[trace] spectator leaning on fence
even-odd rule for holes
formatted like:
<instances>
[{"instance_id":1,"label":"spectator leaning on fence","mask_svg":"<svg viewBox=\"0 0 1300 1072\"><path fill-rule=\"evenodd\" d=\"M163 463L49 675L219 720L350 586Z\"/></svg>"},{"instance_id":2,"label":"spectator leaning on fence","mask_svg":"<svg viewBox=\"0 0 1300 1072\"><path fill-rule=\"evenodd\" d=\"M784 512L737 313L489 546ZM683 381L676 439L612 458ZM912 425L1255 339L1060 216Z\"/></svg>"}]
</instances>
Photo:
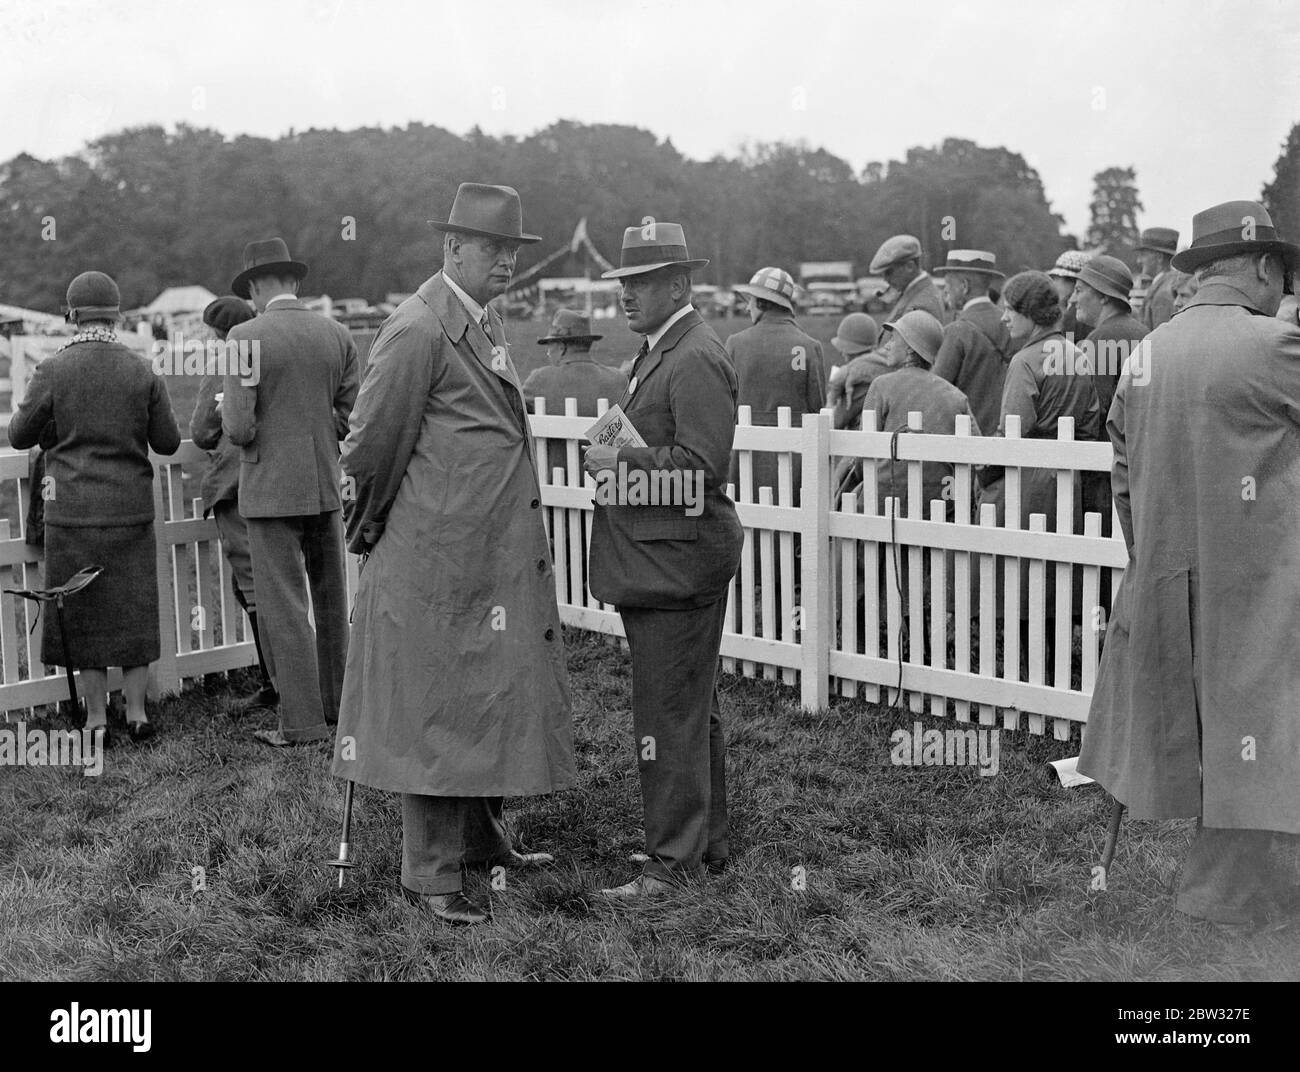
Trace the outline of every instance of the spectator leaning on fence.
<instances>
[{"instance_id":1,"label":"spectator leaning on fence","mask_svg":"<svg viewBox=\"0 0 1300 1072\"><path fill-rule=\"evenodd\" d=\"M591 354L593 344L604 337L593 333L590 317L575 310L559 309L555 314L548 334L538 339L537 343L546 347L547 365L535 369L523 383L522 391L527 411L532 413L536 398L544 399L548 415L564 415L566 399L573 398L577 404L577 416L596 418L598 401L603 398L612 404L620 398L627 386L628 377L617 369L604 366L594 361ZM567 472L567 446L565 440L551 440L548 445L545 471L541 474L543 483L551 482L555 468ZM580 467L574 478L579 486L582 482Z\"/></svg>"},{"instance_id":2,"label":"spectator leaning on fence","mask_svg":"<svg viewBox=\"0 0 1300 1072\"><path fill-rule=\"evenodd\" d=\"M873 379L891 368L883 350L878 350L880 331L876 321L866 313L856 312L848 315L841 322L830 345L850 359L848 364L831 369L828 375L827 396L826 404L834 409L834 423L836 428L855 427L859 424L863 400ZM853 391L845 392L844 379L850 366L858 357L863 359L857 370Z\"/></svg>"},{"instance_id":3,"label":"spectator leaning on fence","mask_svg":"<svg viewBox=\"0 0 1300 1072\"><path fill-rule=\"evenodd\" d=\"M250 242L243 251L243 269L231 283L236 296L252 300L260 315L229 330L228 341L258 347L251 377L227 368L223 388L222 418L224 435L242 448L238 498L240 514L246 519L256 594L262 612L261 633L273 661L280 698L280 726L275 730L256 730L255 738L279 748L329 738L336 718L349 636L341 512L342 505L339 442L346 434L358 383L356 348L346 327L309 309L296 295L308 266L291 258L282 238ZM310 584L311 622L307 617Z\"/></svg>"},{"instance_id":4,"label":"spectator leaning on fence","mask_svg":"<svg viewBox=\"0 0 1300 1072\"><path fill-rule=\"evenodd\" d=\"M148 664L160 656L160 643L152 465L148 453L174 454L181 442L165 384L140 357L117 341L115 330L120 317L120 295L115 281L100 271L80 273L67 288L67 304L76 332L62 348L36 368L22 404L8 426L11 445L21 449L48 442L46 475L49 491L45 503L46 588L62 585L85 566L100 565L104 571L86 588L68 598L63 614L67 649L52 610L43 618L42 655L44 663L81 668L87 708L86 729L109 738L106 721L107 667L122 666L128 733L136 742L154 735L145 707Z\"/></svg>"},{"instance_id":5,"label":"spectator leaning on fence","mask_svg":"<svg viewBox=\"0 0 1300 1072\"><path fill-rule=\"evenodd\" d=\"M799 329L794 313L795 282L789 273L774 267L763 267L746 284L734 288L745 296L752 326L728 337L724 346L735 368L738 384L738 405L751 407L751 423L756 426L776 427L779 407L790 407L792 427L801 427L803 414L819 412L825 402L826 376L821 343ZM772 489L774 503L779 501L777 493L778 459L775 452L752 453L753 502L759 501L759 488L766 486ZM793 504L799 503L802 469L797 455L792 466ZM733 454L729 478L739 494L739 454Z\"/></svg>"},{"instance_id":6,"label":"spectator leaning on fence","mask_svg":"<svg viewBox=\"0 0 1300 1072\"><path fill-rule=\"evenodd\" d=\"M954 435L958 415L972 417L972 435L981 435L981 429L966 394L932 371L944 339L944 328L927 312L914 309L897 322L886 325L893 329L892 342L894 370L875 378L867 394L863 409L876 411L879 431L891 433L909 428L909 413L920 412L922 434ZM886 497L899 499L899 516L908 516L908 464L883 457L875 460L878 508L883 510ZM921 516L928 519L931 500L940 500L946 503L947 515L951 520L953 495L945 480L953 475L951 462L925 462L922 466L922 495Z\"/></svg>"},{"instance_id":7,"label":"spectator leaning on fence","mask_svg":"<svg viewBox=\"0 0 1300 1072\"><path fill-rule=\"evenodd\" d=\"M1061 418L1074 418L1075 439L1096 439L1100 418L1090 358L1066 339L1061 330L1064 308L1058 292L1044 272L1025 271L1010 278L1003 289L1004 319L1017 351L1011 359L1005 379L998 434L1004 435L1008 416L1019 416L1022 439L1055 439ZM1021 469L1021 517L1008 522L1005 515L1005 473L990 466L982 471L980 505L994 503L998 525L1028 529L1031 513L1045 514L1047 531L1057 531L1057 475L1054 469L1028 468ZM1023 558L1020 565L1022 655L1028 654L1029 561ZM1046 571L1045 613L1047 625L1047 648L1050 653L1054 636L1056 570L1049 567ZM1074 487L1073 509L1068 531L1080 532L1082 520L1082 491L1077 481ZM1000 557L997 572L999 593L1004 562Z\"/></svg>"},{"instance_id":8,"label":"spectator leaning on fence","mask_svg":"<svg viewBox=\"0 0 1300 1072\"><path fill-rule=\"evenodd\" d=\"M997 269L995 254L982 250L953 250L948 253L945 265L934 270L934 275L943 275L957 316L944 329L943 342L933 362L933 372L959 389L969 400L970 407L982 429L990 431L997 426L1007 363L1011 356L1011 340L1000 313L990 298L990 290L1006 277Z\"/></svg>"},{"instance_id":9,"label":"spectator leaning on fence","mask_svg":"<svg viewBox=\"0 0 1300 1072\"><path fill-rule=\"evenodd\" d=\"M1101 783L1137 819L1198 818L1197 831L1183 868L1175 905L1182 913L1223 924L1243 924L1296 911L1296 854L1300 846L1300 666L1296 638L1300 628L1300 501L1295 490L1300 454L1295 415L1300 409L1300 328L1274 317L1300 263L1300 246L1281 239L1263 205L1235 200L1196 214L1191 243L1173 262L1176 269L1197 272L1199 293L1175 318L1150 333L1151 360L1144 376L1123 375L1110 412L1108 431L1114 448L1113 483L1116 509L1129 552L1084 731L1079 771Z\"/></svg>"},{"instance_id":10,"label":"spectator leaning on fence","mask_svg":"<svg viewBox=\"0 0 1300 1072\"><path fill-rule=\"evenodd\" d=\"M250 698L243 710L275 706L279 698L273 682L273 671L261 639L247 525L238 510L238 498L241 449L222 434L221 395L224 379L221 370L210 371L201 382L190 426L191 438L195 444L209 452L209 463L200 486L205 512L214 514L225 557L230 567L230 582L236 600L248 615L257 653L262 684L258 692ZM216 299L203 310L203 321L224 342L230 329L253 318L254 314L247 301L232 295Z\"/></svg>"}]
</instances>

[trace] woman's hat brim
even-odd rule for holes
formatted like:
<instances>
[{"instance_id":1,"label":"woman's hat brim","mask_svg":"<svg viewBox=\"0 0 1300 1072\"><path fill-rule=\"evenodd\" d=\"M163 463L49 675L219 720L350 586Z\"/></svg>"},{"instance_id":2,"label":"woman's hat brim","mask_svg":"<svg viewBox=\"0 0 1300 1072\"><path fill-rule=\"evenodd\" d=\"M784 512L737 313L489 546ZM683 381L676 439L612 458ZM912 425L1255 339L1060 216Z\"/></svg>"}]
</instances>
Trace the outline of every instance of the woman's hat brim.
<instances>
[{"instance_id":1,"label":"woman's hat brim","mask_svg":"<svg viewBox=\"0 0 1300 1072\"><path fill-rule=\"evenodd\" d=\"M69 316L79 320L86 319L98 319L121 318L120 306L104 307L88 307L82 306L69 310Z\"/></svg>"},{"instance_id":2,"label":"woman's hat brim","mask_svg":"<svg viewBox=\"0 0 1300 1072\"><path fill-rule=\"evenodd\" d=\"M523 244L529 244L542 241L541 237L524 233L513 235L462 226L450 223L446 221L428 220L427 224L439 231L448 232L513 241Z\"/></svg>"},{"instance_id":3,"label":"woman's hat brim","mask_svg":"<svg viewBox=\"0 0 1300 1072\"><path fill-rule=\"evenodd\" d=\"M231 287L233 293L240 298L249 299L251 295L249 284L253 277L268 274L293 274L300 280L308 275L308 267L305 263L294 260L280 262L270 262L245 270L235 277Z\"/></svg>"},{"instance_id":4,"label":"woman's hat brim","mask_svg":"<svg viewBox=\"0 0 1300 1072\"><path fill-rule=\"evenodd\" d=\"M878 343L868 345L863 343L842 339L837 336L831 339L831 345L844 355L852 357L872 351Z\"/></svg>"},{"instance_id":5,"label":"woman's hat brim","mask_svg":"<svg viewBox=\"0 0 1300 1072\"><path fill-rule=\"evenodd\" d=\"M734 285L733 290L756 298L773 302L784 307L793 312L794 308L792 299L766 288L745 284Z\"/></svg>"},{"instance_id":6,"label":"woman's hat brim","mask_svg":"<svg viewBox=\"0 0 1300 1072\"><path fill-rule=\"evenodd\" d=\"M1170 266L1179 271L1190 273L1205 263L1225 257L1241 254L1255 254L1276 253L1281 254L1292 269L1300 268L1300 246L1280 240L1242 241L1186 249L1174 255Z\"/></svg>"},{"instance_id":7,"label":"woman's hat brim","mask_svg":"<svg viewBox=\"0 0 1300 1072\"><path fill-rule=\"evenodd\" d=\"M667 267L677 267L687 269L703 268L709 264L709 259L690 259L692 260L662 262L618 268L602 273L601 279L612 279L651 272Z\"/></svg>"}]
</instances>

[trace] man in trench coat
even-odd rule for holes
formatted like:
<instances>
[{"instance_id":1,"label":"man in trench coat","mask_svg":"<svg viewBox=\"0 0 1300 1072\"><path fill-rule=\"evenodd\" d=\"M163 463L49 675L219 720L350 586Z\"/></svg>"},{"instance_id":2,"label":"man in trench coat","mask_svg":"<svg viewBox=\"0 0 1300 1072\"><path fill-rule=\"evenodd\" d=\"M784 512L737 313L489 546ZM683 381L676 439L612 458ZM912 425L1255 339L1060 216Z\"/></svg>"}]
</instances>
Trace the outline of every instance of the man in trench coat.
<instances>
[{"instance_id":1,"label":"man in trench coat","mask_svg":"<svg viewBox=\"0 0 1300 1072\"><path fill-rule=\"evenodd\" d=\"M625 230L620 268L604 274L622 281L622 302L631 330L644 335L627 393L618 401L646 447L594 445L585 454L584 466L598 481L590 558L590 591L619 609L632 657L634 734L642 789L647 861L641 876L604 894L624 898L654 897L683 880L724 869L729 854L725 778L725 749L716 682L727 590L739 562L743 536L734 505L724 492L733 440L737 407L737 376L720 341L691 305L690 271L709 262L690 259L681 225L661 222ZM683 502L644 504L629 494L623 502L601 503L600 484L618 470L679 482ZM694 494L683 494L688 479Z\"/></svg>"},{"instance_id":2,"label":"man in trench coat","mask_svg":"<svg viewBox=\"0 0 1300 1072\"><path fill-rule=\"evenodd\" d=\"M462 863L512 868L551 862L550 855L516 853L501 824L502 797L547 794L573 785L575 776L567 673L537 474L518 378L505 346L503 321L486 303L507 287L519 244L538 240L523 233L520 200L513 188L462 183L447 221L429 221L444 234L444 266L384 323L374 344L343 449L343 468L356 498L348 520L348 547L365 555L355 605L333 770L337 776L403 795L402 886L407 899L449 923L481 924L488 914L462 894Z\"/></svg>"},{"instance_id":3,"label":"man in trench coat","mask_svg":"<svg viewBox=\"0 0 1300 1072\"><path fill-rule=\"evenodd\" d=\"M1112 494L1131 558L1116 599L1085 732L1079 766L1140 819L1197 818L1199 826L1182 874L1176 909L1220 924L1247 924L1294 907L1296 883L1271 857L1278 850L1295 853L1300 832L1300 661L1296 640L1300 613L1300 329L1272 317L1300 259L1300 247L1279 239L1263 206L1238 200L1196 214L1192 245L1174 260L1175 269L1198 272L1200 290L1184 309L1149 335L1148 368L1123 373L1110 412L1108 430L1115 449Z\"/></svg>"}]
</instances>

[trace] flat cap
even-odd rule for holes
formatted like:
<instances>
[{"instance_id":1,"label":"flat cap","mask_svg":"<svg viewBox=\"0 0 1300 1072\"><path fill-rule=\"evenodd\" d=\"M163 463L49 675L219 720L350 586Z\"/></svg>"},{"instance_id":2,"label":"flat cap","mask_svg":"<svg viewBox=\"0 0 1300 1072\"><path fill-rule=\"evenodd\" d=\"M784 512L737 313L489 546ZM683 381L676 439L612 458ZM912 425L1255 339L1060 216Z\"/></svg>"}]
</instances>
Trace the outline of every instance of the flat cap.
<instances>
[{"instance_id":1,"label":"flat cap","mask_svg":"<svg viewBox=\"0 0 1300 1072\"><path fill-rule=\"evenodd\" d=\"M922 251L920 242L916 237L904 234L891 237L882 244L871 261L869 271L876 274L897 263L912 258L920 258Z\"/></svg>"}]
</instances>

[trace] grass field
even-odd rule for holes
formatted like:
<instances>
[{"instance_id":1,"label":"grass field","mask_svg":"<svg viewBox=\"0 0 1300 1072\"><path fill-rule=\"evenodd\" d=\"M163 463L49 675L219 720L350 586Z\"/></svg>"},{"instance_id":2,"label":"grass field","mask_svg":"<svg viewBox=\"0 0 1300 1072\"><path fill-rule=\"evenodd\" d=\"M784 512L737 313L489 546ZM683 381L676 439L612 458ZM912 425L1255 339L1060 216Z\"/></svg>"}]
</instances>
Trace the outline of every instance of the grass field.
<instances>
[{"instance_id":1,"label":"grass field","mask_svg":"<svg viewBox=\"0 0 1300 1072\"><path fill-rule=\"evenodd\" d=\"M1107 800L1096 786L1066 791L1039 777L1042 762L1073 752L1071 744L1003 733L999 775L982 778L974 768L891 767L888 734L914 717L856 701L836 701L827 713L803 714L792 691L773 683L723 677L723 713L727 723L733 867L722 877L642 907L605 905L594 890L632 876L628 855L640 848L640 799L630 736L630 677L626 654L607 640L565 632L574 698L579 785L555 796L507 802L507 817L521 848L554 852L555 866L510 877L506 890L492 891L485 875L471 874L466 888L492 903L494 922L468 931L443 927L406 906L397 893L401 821L394 796L360 788L353 837L359 864L342 892L321 862L336 854L343 787L327 774L326 747L277 752L250 740L251 729L274 718L235 723L226 717L234 696L224 678L166 700L152 712L161 732L153 746L118 745L99 779L57 769L3 769L0 784L0 978L53 980L605 979L642 980L1216 980L1296 978L1300 957L1300 926L1236 936L1175 915L1170 891L1191 834L1189 823L1126 823L1107 893L1087 889L1104 834Z\"/></svg>"}]
</instances>

